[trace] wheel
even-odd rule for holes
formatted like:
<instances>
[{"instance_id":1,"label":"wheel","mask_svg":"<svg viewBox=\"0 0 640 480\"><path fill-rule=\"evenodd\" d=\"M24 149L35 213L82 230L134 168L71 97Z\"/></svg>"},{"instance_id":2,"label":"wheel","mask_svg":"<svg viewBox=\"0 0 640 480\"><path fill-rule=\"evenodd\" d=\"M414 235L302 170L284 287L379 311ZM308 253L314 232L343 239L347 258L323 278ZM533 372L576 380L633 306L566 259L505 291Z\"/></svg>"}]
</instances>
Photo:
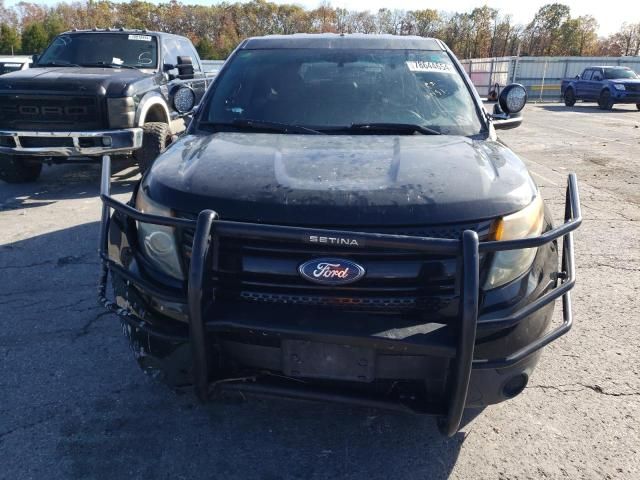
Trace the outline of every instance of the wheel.
<instances>
[{"instance_id":1,"label":"wheel","mask_svg":"<svg viewBox=\"0 0 640 480\"><path fill-rule=\"evenodd\" d=\"M609 90L603 90L600 95L598 102L599 108L602 110L611 110L613 106L613 101L611 98L611 94Z\"/></svg>"},{"instance_id":2,"label":"wheel","mask_svg":"<svg viewBox=\"0 0 640 480\"><path fill-rule=\"evenodd\" d=\"M167 147L171 142L171 133L169 127L166 123L158 122L151 122L143 125L143 139L141 148L135 152L135 157L142 173L146 172L152 165L155 160Z\"/></svg>"},{"instance_id":3,"label":"wheel","mask_svg":"<svg viewBox=\"0 0 640 480\"><path fill-rule=\"evenodd\" d=\"M565 106L570 107L574 106L576 102L575 94L572 88L567 88L564 94L564 100Z\"/></svg>"},{"instance_id":4,"label":"wheel","mask_svg":"<svg viewBox=\"0 0 640 480\"><path fill-rule=\"evenodd\" d=\"M42 168L42 162L37 160L34 161L33 157L5 155L0 155L0 180L3 180L8 183L24 183L36 181L40 175Z\"/></svg>"}]
</instances>

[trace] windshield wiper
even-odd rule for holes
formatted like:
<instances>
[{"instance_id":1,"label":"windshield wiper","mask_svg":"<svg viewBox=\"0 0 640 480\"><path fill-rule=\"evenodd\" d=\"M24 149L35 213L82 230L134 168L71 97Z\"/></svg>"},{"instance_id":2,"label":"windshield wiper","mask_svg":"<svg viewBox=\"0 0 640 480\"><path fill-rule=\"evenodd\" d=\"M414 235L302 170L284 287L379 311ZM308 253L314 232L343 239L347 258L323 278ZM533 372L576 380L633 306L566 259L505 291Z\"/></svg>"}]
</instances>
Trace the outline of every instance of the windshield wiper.
<instances>
[{"instance_id":1,"label":"windshield wiper","mask_svg":"<svg viewBox=\"0 0 640 480\"><path fill-rule=\"evenodd\" d=\"M299 125L289 124L259 120L245 119L233 119L230 123L216 122L201 122L198 124L205 126L224 127L228 127L244 129L267 130L285 133L296 133L319 134L323 134L323 132Z\"/></svg>"},{"instance_id":2,"label":"windshield wiper","mask_svg":"<svg viewBox=\"0 0 640 480\"><path fill-rule=\"evenodd\" d=\"M424 126L416 124L392 123L352 123L346 130L359 131L385 131L400 132L413 133L417 132L426 135L441 135L442 133L434 129Z\"/></svg>"},{"instance_id":3,"label":"windshield wiper","mask_svg":"<svg viewBox=\"0 0 640 480\"><path fill-rule=\"evenodd\" d=\"M70 63L55 61L49 61L51 62L43 63L37 63L36 66L41 67L80 67L80 65L74 63Z\"/></svg>"},{"instance_id":4,"label":"windshield wiper","mask_svg":"<svg viewBox=\"0 0 640 480\"><path fill-rule=\"evenodd\" d=\"M134 69L138 70L138 68L133 66L121 64L105 62L97 62L95 63L85 63L80 65L80 66L85 67L118 68L130 69Z\"/></svg>"}]
</instances>

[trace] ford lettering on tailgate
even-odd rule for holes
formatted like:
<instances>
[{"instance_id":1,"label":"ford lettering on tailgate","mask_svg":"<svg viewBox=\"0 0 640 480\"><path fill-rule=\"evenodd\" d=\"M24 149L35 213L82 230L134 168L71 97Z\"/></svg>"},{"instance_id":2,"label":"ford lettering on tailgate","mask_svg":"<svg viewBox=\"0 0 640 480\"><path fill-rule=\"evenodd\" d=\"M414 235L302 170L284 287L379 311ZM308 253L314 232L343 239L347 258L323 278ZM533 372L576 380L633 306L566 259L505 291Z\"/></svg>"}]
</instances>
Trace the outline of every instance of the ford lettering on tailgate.
<instances>
[{"instance_id":1,"label":"ford lettering on tailgate","mask_svg":"<svg viewBox=\"0 0 640 480\"><path fill-rule=\"evenodd\" d=\"M352 283L357 281L365 275L365 269L360 265L349 260L332 258L320 258L305 262L299 266L299 272L302 277L310 281L321 284L332 285L339 285Z\"/></svg>"}]
</instances>

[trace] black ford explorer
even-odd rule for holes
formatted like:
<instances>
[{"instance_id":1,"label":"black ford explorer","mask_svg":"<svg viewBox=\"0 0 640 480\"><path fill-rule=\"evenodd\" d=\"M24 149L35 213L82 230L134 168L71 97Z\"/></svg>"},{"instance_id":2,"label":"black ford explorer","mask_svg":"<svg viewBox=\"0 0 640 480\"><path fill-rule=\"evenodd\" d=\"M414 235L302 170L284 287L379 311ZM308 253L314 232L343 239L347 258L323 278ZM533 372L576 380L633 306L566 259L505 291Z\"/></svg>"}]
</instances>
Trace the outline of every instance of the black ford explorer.
<instances>
[{"instance_id":1,"label":"black ford explorer","mask_svg":"<svg viewBox=\"0 0 640 480\"><path fill-rule=\"evenodd\" d=\"M486 113L478 96L454 55L439 40L415 37L324 34L262 37L245 40L232 54L206 94L186 134L161 155L139 183L128 205L109 196L110 158L103 158L102 271L100 297L106 307L118 313L140 365L174 385L193 385L202 401L224 390L353 403L436 415L442 432L450 436L458 430L464 408L482 407L514 397L525 388L543 347L568 331L572 323L570 293L575 281L572 232L581 222L576 178L569 176L564 223L555 228L537 187L522 161L495 137L495 129L517 127L527 94L519 84L506 87L492 115ZM551 327L555 299L563 297L562 322ZM107 298L107 277L111 275L115 303Z\"/></svg>"}]
</instances>

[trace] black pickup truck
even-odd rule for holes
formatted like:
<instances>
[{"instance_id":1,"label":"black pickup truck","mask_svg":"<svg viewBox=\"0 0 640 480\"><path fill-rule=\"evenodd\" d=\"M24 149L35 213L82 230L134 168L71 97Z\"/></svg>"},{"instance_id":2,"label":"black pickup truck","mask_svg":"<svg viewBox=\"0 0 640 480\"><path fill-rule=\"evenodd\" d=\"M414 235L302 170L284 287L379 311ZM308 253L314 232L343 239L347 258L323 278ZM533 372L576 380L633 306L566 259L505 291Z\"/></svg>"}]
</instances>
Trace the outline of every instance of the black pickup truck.
<instances>
[{"instance_id":1,"label":"black pickup truck","mask_svg":"<svg viewBox=\"0 0 640 480\"><path fill-rule=\"evenodd\" d=\"M9 182L23 182L37 180L44 162L56 163L98 160L106 153L128 156L145 170L185 126L184 117L203 96L208 82L195 48L187 38L170 34L137 30L110 30L70 31L57 36L30 69L0 76L0 179Z\"/></svg>"},{"instance_id":2,"label":"black pickup truck","mask_svg":"<svg viewBox=\"0 0 640 480\"><path fill-rule=\"evenodd\" d=\"M482 407L522 393L545 345L567 332L572 324L570 293L575 281L572 234L581 221L576 179L570 175L564 222L555 228L538 189L523 162L496 138L495 129L517 127L527 97L524 87L514 84L503 89L493 114L488 114L459 62L443 42L429 38L326 34L261 37L244 41L225 64L204 97L186 133L163 153L145 174L127 205L110 196L110 158L103 159L100 301L123 319L125 332L142 367L176 385L194 385L199 398L230 391L347 402L438 415L442 431L449 436L458 430L465 407ZM563 297L563 322L550 329L555 299ZM106 295L109 275L116 301Z\"/></svg>"}]
</instances>

